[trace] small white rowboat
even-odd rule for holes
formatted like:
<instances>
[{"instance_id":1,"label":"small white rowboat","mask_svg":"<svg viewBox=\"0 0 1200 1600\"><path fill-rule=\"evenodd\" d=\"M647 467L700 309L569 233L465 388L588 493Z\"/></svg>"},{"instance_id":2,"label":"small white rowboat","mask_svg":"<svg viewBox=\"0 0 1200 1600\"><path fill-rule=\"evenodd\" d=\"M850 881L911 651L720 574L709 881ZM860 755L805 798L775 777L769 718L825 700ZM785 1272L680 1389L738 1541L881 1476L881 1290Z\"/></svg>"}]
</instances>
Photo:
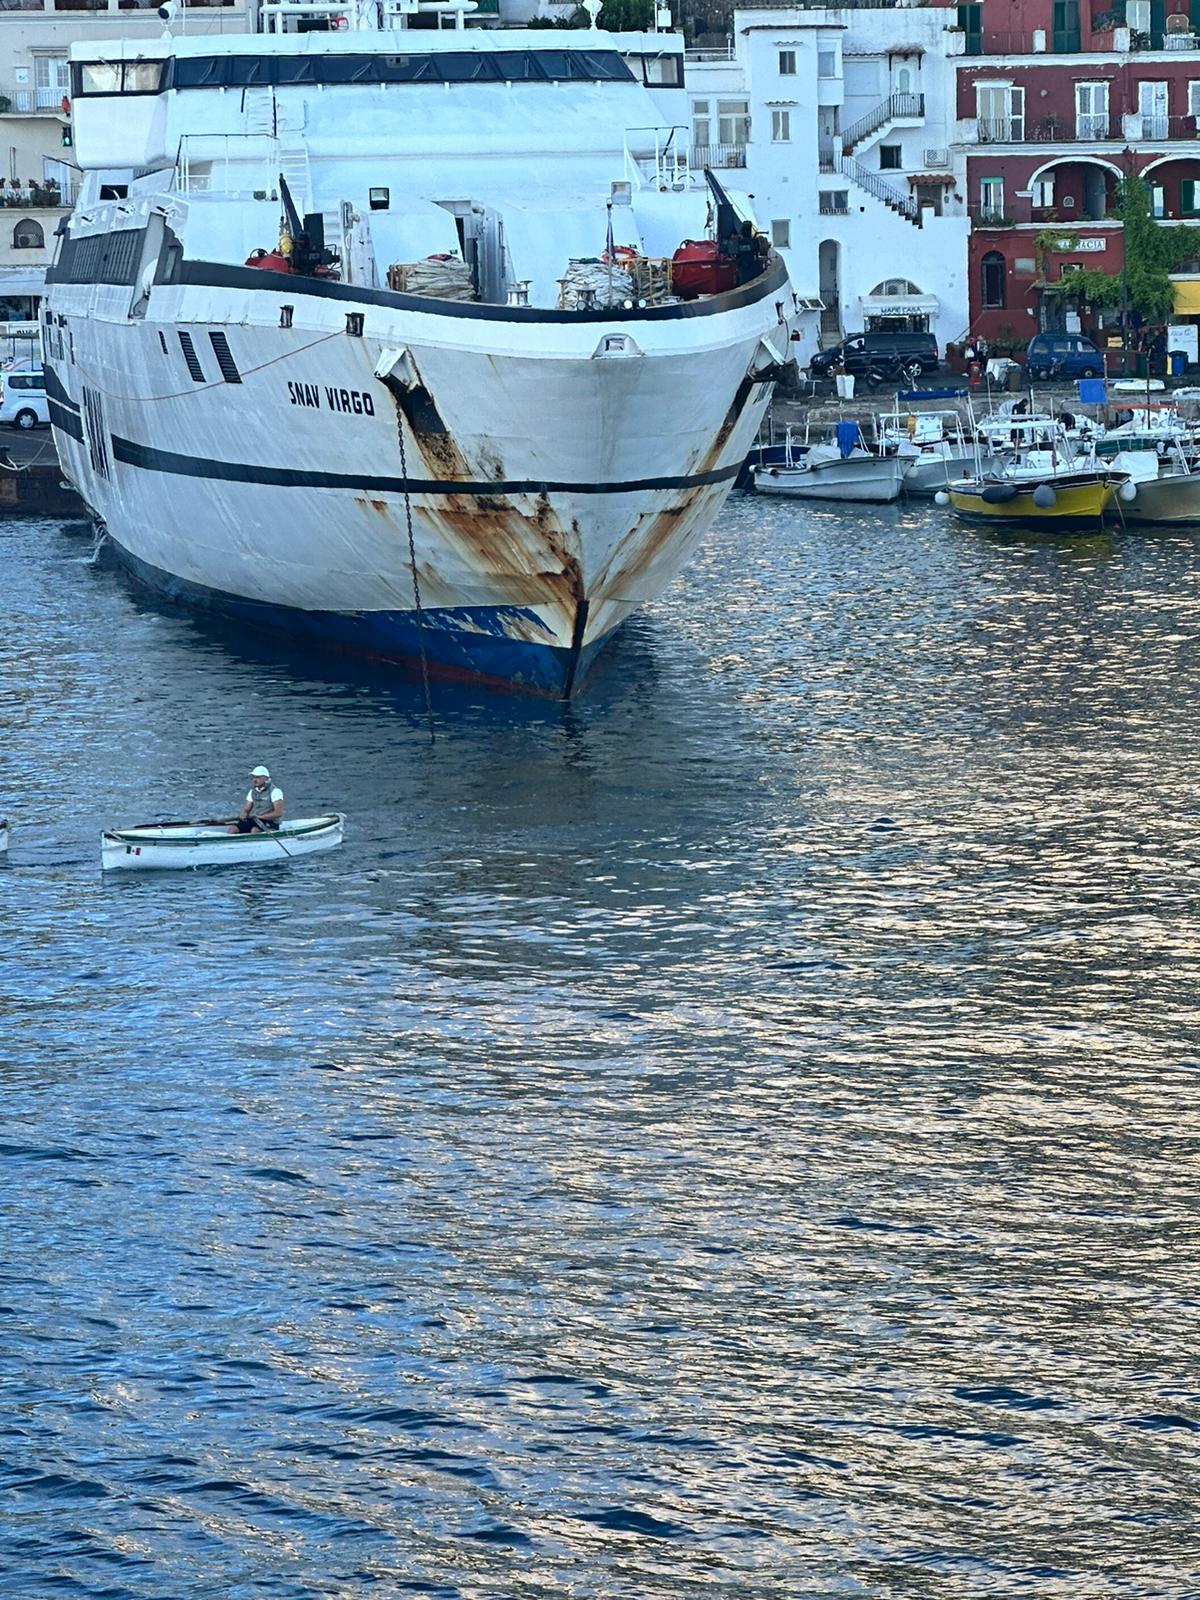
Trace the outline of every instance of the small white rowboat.
<instances>
[{"instance_id":1,"label":"small white rowboat","mask_svg":"<svg viewBox=\"0 0 1200 1600\"><path fill-rule=\"evenodd\" d=\"M150 824L101 833L101 870L160 870L277 861L336 848L343 840L345 815L338 813L317 817L283 821L278 829L241 834L228 832L228 824L217 822Z\"/></svg>"},{"instance_id":2,"label":"small white rowboat","mask_svg":"<svg viewBox=\"0 0 1200 1600\"><path fill-rule=\"evenodd\" d=\"M5 820L0 820L0 855L7 853L9 843L9 824Z\"/></svg>"}]
</instances>

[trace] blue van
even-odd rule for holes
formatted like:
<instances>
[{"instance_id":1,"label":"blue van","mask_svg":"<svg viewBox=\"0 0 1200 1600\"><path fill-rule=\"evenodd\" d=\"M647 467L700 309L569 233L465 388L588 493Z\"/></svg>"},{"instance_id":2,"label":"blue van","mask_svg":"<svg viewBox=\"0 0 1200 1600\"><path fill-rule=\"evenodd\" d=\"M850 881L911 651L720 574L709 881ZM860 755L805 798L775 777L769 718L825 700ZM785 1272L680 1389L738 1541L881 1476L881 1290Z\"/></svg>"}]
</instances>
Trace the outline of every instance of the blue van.
<instances>
[{"instance_id":1,"label":"blue van","mask_svg":"<svg viewBox=\"0 0 1200 1600\"><path fill-rule=\"evenodd\" d=\"M1029 376L1035 380L1057 376L1073 378L1102 377L1105 371L1103 352L1087 337L1077 334L1060 334L1038 333L1029 342L1026 355Z\"/></svg>"}]
</instances>

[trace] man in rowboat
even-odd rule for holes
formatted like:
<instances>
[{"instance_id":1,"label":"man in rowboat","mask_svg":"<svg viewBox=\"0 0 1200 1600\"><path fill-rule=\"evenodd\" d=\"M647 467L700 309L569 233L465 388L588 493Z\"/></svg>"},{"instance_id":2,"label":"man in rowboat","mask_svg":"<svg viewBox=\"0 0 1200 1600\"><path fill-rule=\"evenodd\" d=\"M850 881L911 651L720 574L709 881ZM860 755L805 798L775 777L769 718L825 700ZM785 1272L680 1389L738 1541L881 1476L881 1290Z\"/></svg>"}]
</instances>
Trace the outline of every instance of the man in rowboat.
<instances>
[{"instance_id":1,"label":"man in rowboat","mask_svg":"<svg viewBox=\"0 0 1200 1600\"><path fill-rule=\"evenodd\" d=\"M251 774L251 786L237 819L228 830L232 833L245 833L277 829L284 815L284 798L282 790L272 784L268 768L261 765L255 767Z\"/></svg>"}]
</instances>

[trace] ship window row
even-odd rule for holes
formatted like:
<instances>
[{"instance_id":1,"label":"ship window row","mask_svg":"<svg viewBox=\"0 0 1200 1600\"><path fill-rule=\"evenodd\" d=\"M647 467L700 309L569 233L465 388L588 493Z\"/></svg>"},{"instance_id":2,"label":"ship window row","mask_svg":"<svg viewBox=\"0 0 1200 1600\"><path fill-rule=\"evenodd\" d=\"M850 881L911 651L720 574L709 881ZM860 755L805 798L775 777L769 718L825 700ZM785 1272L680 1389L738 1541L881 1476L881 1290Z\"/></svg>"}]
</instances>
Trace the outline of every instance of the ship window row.
<instances>
[{"instance_id":1,"label":"ship window row","mask_svg":"<svg viewBox=\"0 0 1200 1600\"><path fill-rule=\"evenodd\" d=\"M482 52L448 51L434 54L376 55L337 54L193 57L134 62L85 62L72 64L74 97L156 93L166 89L307 85L551 81L634 81L633 74L617 51L506 50Z\"/></svg>"}]
</instances>

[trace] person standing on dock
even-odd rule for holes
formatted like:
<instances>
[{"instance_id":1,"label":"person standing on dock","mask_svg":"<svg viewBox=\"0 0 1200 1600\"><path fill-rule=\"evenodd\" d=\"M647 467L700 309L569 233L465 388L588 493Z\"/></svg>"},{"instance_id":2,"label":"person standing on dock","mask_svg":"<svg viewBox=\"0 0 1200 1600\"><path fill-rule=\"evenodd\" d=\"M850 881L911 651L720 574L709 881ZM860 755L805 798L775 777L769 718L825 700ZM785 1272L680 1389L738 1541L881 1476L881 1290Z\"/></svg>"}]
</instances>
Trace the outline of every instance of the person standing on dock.
<instances>
[{"instance_id":1,"label":"person standing on dock","mask_svg":"<svg viewBox=\"0 0 1200 1600\"><path fill-rule=\"evenodd\" d=\"M284 797L281 789L272 784L267 766L258 765L251 772L251 786L237 819L230 828L230 832L243 833L277 829L284 815Z\"/></svg>"}]
</instances>

